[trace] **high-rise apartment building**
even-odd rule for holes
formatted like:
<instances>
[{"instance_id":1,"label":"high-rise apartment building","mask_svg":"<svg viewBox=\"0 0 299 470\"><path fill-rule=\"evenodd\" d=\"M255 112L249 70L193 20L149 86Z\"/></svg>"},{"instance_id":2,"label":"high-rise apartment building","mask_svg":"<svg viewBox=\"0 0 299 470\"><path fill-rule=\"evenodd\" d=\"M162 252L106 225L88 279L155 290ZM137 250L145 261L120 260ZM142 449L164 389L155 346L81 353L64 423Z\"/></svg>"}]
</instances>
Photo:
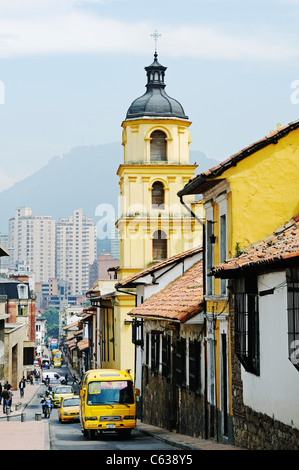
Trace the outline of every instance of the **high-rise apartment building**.
<instances>
[{"instance_id":1,"label":"high-rise apartment building","mask_svg":"<svg viewBox=\"0 0 299 470\"><path fill-rule=\"evenodd\" d=\"M64 280L72 283L73 294L78 294L85 293L89 288L89 268L95 260L97 255L97 247L96 227L93 220L83 215L82 209L77 209L71 216L59 219L56 225L56 277L60 280Z\"/></svg>"},{"instance_id":2,"label":"high-rise apartment building","mask_svg":"<svg viewBox=\"0 0 299 470\"><path fill-rule=\"evenodd\" d=\"M8 246L10 255L9 259L10 265L10 269L14 271L20 271L19 267L26 267L26 273L34 273L34 278L35 282L45 282L50 278L55 277L55 220L48 216L32 215L32 211L30 207L16 208L14 217L9 220Z\"/></svg>"}]
</instances>

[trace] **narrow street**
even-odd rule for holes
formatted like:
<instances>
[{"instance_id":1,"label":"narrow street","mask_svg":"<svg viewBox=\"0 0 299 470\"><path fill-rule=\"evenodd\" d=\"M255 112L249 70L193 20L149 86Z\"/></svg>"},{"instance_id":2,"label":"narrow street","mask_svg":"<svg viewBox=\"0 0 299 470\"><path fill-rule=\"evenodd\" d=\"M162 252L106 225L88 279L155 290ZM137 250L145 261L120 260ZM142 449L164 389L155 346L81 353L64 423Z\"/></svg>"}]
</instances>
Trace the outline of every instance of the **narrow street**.
<instances>
[{"instance_id":1,"label":"narrow street","mask_svg":"<svg viewBox=\"0 0 299 470\"><path fill-rule=\"evenodd\" d=\"M85 439L81 431L81 427L80 422L60 423L58 419L58 409L54 408L49 419L49 430L50 450L91 450L114 451L152 451L157 450L174 451L178 448L160 441L150 436L136 430L134 430L130 438L127 439L121 438L116 434L112 432L108 434L99 435L93 440ZM41 400L41 395L45 393L46 388L44 384L41 384L35 396L26 408L26 422L35 421L37 414L41 413L42 409ZM60 369L56 369L63 377L67 373L69 378L72 375L65 365ZM79 394L79 387L75 383L74 388L75 394ZM70 379L67 384L73 384ZM42 415L42 420L46 419ZM21 418L12 418L19 420ZM48 369L51 371L54 369Z\"/></svg>"}]
</instances>

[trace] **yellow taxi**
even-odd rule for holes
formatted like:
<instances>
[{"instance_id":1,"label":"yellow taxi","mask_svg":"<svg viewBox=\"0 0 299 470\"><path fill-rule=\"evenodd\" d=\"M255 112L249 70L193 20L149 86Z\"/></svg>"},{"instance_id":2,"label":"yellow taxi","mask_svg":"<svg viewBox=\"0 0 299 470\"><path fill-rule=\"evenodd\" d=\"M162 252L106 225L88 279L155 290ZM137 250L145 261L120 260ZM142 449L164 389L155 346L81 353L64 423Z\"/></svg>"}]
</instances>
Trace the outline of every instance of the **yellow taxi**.
<instances>
[{"instance_id":1,"label":"yellow taxi","mask_svg":"<svg viewBox=\"0 0 299 470\"><path fill-rule=\"evenodd\" d=\"M60 407L58 411L58 417L60 422L79 420L79 396L74 396L72 397L63 397L61 401Z\"/></svg>"},{"instance_id":2,"label":"yellow taxi","mask_svg":"<svg viewBox=\"0 0 299 470\"><path fill-rule=\"evenodd\" d=\"M62 398L70 398L74 396L74 391L72 386L66 385L60 385L55 388L53 395L53 399L54 407L59 407L61 402Z\"/></svg>"}]
</instances>

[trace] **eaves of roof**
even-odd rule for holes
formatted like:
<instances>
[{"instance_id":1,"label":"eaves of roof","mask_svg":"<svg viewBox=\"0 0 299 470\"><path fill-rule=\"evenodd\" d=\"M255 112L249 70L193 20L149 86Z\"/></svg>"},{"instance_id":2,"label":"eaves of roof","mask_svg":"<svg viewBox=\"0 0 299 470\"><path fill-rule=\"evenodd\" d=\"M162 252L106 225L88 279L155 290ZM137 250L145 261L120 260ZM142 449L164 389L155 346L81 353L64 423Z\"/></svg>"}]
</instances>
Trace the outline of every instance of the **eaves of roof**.
<instances>
[{"instance_id":1,"label":"eaves of roof","mask_svg":"<svg viewBox=\"0 0 299 470\"><path fill-rule=\"evenodd\" d=\"M71 323L67 325L64 327L63 326L63 330L67 330L75 327L78 326L78 321Z\"/></svg>"},{"instance_id":2,"label":"eaves of roof","mask_svg":"<svg viewBox=\"0 0 299 470\"><path fill-rule=\"evenodd\" d=\"M88 339L84 339L80 341L77 344L77 348L81 351L88 349L89 345L89 343Z\"/></svg>"},{"instance_id":3,"label":"eaves of roof","mask_svg":"<svg viewBox=\"0 0 299 470\"><path fill-rule=\"evenodd\" d=\"M233 155L218 165L200 174L189 180L189 182L177 193L179 197L192 194L202 194L221 181L219 178L226 170L234 166L240 161L248 157L258 151L271 144L276 144L279 140L287 135L292 131L299 127L299 120L287 124L289 125L281 127L277 130L272 132L261 140L257 141ZM217 181L213 179L217 177Z\"/></svg>"}]
</instances>

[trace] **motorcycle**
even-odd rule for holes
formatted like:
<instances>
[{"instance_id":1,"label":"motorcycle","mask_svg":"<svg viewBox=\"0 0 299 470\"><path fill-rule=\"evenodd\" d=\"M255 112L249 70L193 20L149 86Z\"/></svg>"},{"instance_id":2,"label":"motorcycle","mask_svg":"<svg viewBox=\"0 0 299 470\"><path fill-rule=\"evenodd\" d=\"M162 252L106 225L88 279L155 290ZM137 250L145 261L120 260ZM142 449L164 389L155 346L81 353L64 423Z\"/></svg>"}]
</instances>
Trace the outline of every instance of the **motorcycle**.
<instances>
[{"instance_id":1,"label":"motorcycle","mask_svg":"<svg viewBox=\"0 0 299 470\"><path fill-rule=\"evenodd\" d=\"M42 400L43 405L42 406L43 410L44 418L50 418L51 413L52 409L52 401L50 398L43 401Z\"/></svg>"}]
</instances>

